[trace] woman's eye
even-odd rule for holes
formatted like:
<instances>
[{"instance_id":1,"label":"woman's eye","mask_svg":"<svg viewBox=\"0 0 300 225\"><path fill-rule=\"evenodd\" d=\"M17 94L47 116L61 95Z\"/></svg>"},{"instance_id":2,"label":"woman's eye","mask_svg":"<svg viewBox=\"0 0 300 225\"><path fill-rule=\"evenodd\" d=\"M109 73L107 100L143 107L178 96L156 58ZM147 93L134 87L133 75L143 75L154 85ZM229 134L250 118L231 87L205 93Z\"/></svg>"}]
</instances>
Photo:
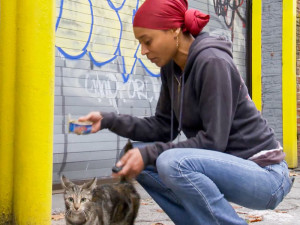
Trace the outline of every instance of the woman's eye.
<instances>
[{"instance_id":1,"label":"woman's eye","mask_svg":"<svg viewBox=\"0 0 300 225\"><path fill-rule=\"evenodd\" d=\"M67 199L71 202L74 202L74 199L71 197L70 197Z\"/></svg>"},{"instance_id":2,"label":"woman's eye","mask_svg":"<svg viewBox=\"0 0 300 225\"><path fill-rule=\"evenodd\" d=\"M86 198L82 198L81 201L81 202L85 202L86 200Z\"/></svg>"},{"instance_id":3,"label":"woman's eye","mask_svg":"<svg viewBox=\"0 0 300 225\"><path fill-rule=\"evenodd\" d=\"M151 43L150 39L149 41L147 41L146 40L145 45L149 46Z\"/></svg>"}]
</instances>

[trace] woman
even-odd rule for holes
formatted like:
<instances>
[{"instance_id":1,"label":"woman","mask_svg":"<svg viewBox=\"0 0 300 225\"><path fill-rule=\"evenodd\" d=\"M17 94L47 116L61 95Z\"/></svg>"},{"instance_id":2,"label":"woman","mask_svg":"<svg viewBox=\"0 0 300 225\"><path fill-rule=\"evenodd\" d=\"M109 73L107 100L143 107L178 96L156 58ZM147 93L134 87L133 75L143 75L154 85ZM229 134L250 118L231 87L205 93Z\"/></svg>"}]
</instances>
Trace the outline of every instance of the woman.
<instances>
[{"instance_id":1,"label":"woman","mask_svg":"<svg viewBox=\"0 0 300 225\"><path fill-rule=\"evenodd\" d=\"M201 31L208 21L210 17L194 9L187 10L188 4L186 0L146 0L136 13L133 24L135 37L140 41L142 54L161 68L162 87L156 110L155 116L142 119L126 115L93 112L79 120L93 120L93 133L106 128L122 136L138 141L156 143L133 149L123 156L117 165L124 168L116 176L124 176L137 177L138 181L176 224L226 224L247 224L237 214L229 203L229 201L254 209L274 209L290 190L291 186L287 165L284 160L285 154L274 136L273 132L262 117L249 97L247 89L232 59L231 44L221 38L215 38ZM177 143L170 142L183 130L188 140Z\"/></svg>"}]
</instances>

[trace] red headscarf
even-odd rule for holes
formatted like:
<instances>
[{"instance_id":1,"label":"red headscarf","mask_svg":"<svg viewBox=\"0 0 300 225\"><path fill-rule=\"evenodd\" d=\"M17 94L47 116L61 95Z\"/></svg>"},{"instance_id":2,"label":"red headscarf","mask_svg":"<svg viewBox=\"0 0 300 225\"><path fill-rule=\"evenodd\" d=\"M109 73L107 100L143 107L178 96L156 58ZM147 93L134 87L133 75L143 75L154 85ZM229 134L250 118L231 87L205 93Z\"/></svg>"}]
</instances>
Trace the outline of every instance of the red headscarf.
<instances>
[{"instance_id":1,"label":"red headscarf","mask_svg":"<svg viewBox=\"0 0 300 225\"><path fill-rule=\"evenodd\" d=\"M164 30L181 27L183 32L189 31L194 36L198 35L207 23L208 23L210 16L203 13L197 10L193 9L188 9L188 4L187 0L146 0L142 5L137 11L134 18L133 25L135 27L140 27L152 29Z\"/></svg>"}]
</instances>

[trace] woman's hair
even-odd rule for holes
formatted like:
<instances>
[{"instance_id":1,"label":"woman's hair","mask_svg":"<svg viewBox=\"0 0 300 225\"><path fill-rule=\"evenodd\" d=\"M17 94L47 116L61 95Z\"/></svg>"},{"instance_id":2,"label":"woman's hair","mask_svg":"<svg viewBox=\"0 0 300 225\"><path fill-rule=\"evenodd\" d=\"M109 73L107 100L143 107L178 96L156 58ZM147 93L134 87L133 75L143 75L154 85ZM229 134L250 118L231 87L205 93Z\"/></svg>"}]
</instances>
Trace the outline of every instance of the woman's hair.
<instances>
[{"instance_id":1,"label":"woman's hair","mask_svg":"<svg viewBox=\"0 0 300 225\"><path fill-rule=\"evenodd\" d=\"M134 18L133 25L135 27L140 27L152 29L162 30L166 30L174 28L182 28L182 32L188 32L195 36L198 35L208 22L210 17L210 16L203 13L198 10L192 9L188 9L188 4L187 0L146 0L142 5L137 11Z\"/></svg>"}]
</instances>

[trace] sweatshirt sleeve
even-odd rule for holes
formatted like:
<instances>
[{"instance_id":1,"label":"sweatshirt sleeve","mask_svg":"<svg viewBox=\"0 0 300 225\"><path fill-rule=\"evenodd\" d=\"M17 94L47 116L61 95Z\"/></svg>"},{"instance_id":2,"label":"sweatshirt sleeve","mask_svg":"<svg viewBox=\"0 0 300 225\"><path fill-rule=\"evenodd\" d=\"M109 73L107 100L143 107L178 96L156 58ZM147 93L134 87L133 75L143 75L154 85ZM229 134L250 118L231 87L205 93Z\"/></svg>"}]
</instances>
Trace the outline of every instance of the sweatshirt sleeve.
<instances>
[{"instance_id":1,"label":"sweatshirt sleeve","mask_svg":"<svg viewBox=\"0 0 300 225\"><path fill-rule=\"evenodd\" d=\"M145 165L155 165L157 158L163 151L174 148L199 148L225 152L235 111L237 105L241 82L240 76L234 65L229 63L223 59L216 58L208 59L208 60L204 66L198 70L200 74L196 74L195 88L198 98L198 104L193 107L199 107L200 111L200 115L194 115L201 117L202 125L203 129L198 132L196 136L175 144L171 142L166 143L158 142L153 145L144 147L140 149Z\"/></svg>"},{"instance_id":2,"label":"sweatshirt sleeve","mask_svg":"<svg viewBox=\"0 0 300 225\"><path fill-rule=\"evenodd\" d=\"M160 141L165 142L170 141L171 123L171 104L169 90L166 83L164 80L163 70L161 70L161 77L162 81L161 90L159 98L156 109L155 115L150 117L140 118L128 115L118 114L113 113L101 112L103 119L101 123L101 130L106 128L115 133L121 136L129 138L135 141L149 142ZM176 119L174 119L173 137L176 137L178 133L177 131L178 123Z\"/></svg>"}]
</instances>

